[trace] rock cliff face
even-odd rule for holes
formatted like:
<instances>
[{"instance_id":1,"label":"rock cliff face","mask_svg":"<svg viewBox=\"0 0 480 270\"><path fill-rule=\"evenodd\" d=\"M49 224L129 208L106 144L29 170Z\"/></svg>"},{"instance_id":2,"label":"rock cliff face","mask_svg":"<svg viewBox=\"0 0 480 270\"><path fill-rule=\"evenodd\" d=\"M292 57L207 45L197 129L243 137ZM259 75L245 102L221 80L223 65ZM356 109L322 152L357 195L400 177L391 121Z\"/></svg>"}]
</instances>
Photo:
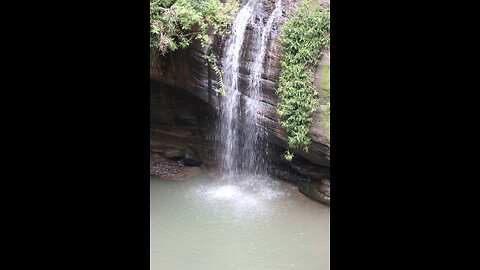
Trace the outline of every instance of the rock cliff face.
<instances>
[{"instance_id":1,"label":"rock cliff face","mask_svg":"<svg viewBox=\"0 0 480 270\"><path fill-rule=\"evenodd\" d=\"M215 73L203 56L208 53L215 53L220 60L224 49L225 37L212 36L213 42L211 48L203 48L196 42L191 48L170 54L152 64L150 75L152 81L151 86L151 118L152 136L163 139L167 135L171 138L177 137L189 140L188 144L199 152L201 157L205 159L205 166L213 166L216 161L212 160L214 124L222 97L218 95L216 91L218 82ZM257 113L260 117L260 125L266 132L271 150L271 161L272 167L268 170L279 177L298 184L302 192L314 199L329 204L329 188L330 144L326 134L323 106L326 102L325 98L321 98L320 106L314 116L310 132L312 140L308 153L302 150L297 151L293 162L289 163L282 160L281 155L286 147L286 134L279 124L279 118L276 112L276 105L279 99L275 92L279 82L281 54L280 48L279 33L280 24L284 22L290 9L296 6L296 1L284 1L283 15L273 27L264 61L264 72L261 77L261 94L259 100L261 105ZM254 24L247 27L240 67L248 67L253 63L255 55L252 49L253 36L255 29ZM329 70L329 52L327 51L322 58L315 80L319 92L325 84L322 74L327 66ZM250 97L247 89L249 68L240 68L239 87L244 99ZM264 8L273 9L274 1L268 0ZM253 23L262 23L262 20L255 19ZM321 5L330 5L327 1Z\"/></svg>"},{"instance_id":2,"label":"rock cliff face","mask_svg":"<svg viewBox=\"0 0 480 270\"><path fill-rule=\"evenodd\" d=\"M171 159L168 152L182 152L184 156L188 149L194 151L207 166L215 164L214 153L214 146L212 134L214 127L215 112L213 108L199 98L180 88L176 88L151 79L150 88L150 134L151 162L154 162L154 155L161 153L165 157Z\"/></svg>"}]
</instances>

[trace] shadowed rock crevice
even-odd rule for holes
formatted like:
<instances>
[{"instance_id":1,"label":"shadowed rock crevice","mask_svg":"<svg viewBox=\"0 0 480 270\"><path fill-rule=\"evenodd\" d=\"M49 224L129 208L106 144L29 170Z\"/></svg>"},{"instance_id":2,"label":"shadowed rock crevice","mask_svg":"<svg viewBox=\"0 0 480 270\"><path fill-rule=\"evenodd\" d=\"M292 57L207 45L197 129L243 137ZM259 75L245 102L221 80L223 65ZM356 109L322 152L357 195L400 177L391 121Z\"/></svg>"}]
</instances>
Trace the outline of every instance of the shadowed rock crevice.
<instances>
[{"instance_id":1,"label":"shadowed rock crevice","mask_svg":"<svg viewBox=\"0 0 480 270\"><path fill-rule=\"evenodd\" d=\"M156 81L151 81L150 86L150 137L151 159L151 166L154 166L155 160L161 161L160 157L170 160L179 160L183 165L190 166L210 166L215 164L214 153L214 141L212 138L212 133L214 129L215 110L207 103L186 91L172 87Z\"/></svg>"}]
</instances>

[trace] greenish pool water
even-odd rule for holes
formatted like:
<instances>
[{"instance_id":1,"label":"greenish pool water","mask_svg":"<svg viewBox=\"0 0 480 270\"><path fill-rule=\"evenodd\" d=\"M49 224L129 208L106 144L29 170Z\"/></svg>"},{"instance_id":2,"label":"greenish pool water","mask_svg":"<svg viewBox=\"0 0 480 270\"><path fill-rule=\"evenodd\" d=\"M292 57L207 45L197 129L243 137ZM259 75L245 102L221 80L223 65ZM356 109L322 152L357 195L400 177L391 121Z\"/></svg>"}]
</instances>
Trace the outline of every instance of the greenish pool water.
<instances>
[{"instance_id":1,"label":"greenish pool water","mask_svg":"<svg viewBox=\"0 0 480 270\"><path fill-rule=\"evenodd\" d=\"M312 201L300 194L293 185L267 177L240 176L226 180L212 179L204 174L179 181L167 181L152 177L150 181L151 189L151 270L207 270L234 270L238 269L253 270L285 269L320 270L329 269L329 237L330 211L328 207Z\"/></svg>"}]
</instances>

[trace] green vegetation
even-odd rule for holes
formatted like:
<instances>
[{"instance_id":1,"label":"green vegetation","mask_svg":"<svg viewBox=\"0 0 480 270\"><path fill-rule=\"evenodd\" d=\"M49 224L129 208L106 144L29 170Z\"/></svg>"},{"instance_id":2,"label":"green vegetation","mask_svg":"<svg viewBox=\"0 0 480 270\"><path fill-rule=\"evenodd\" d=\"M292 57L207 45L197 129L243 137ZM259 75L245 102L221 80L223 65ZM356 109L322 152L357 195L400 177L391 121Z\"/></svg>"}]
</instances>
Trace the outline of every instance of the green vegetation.
<instances>
[{"instance_id":1,"label":"green vegetation","mask_svg":"<svg viewBox=\"0 0 480 270\"><path fill-rule=\"evenodd\" d=\"M150 0L150 47L151 55L154 59L158 56L164 56L167 52L172 52L178 49L184 49L190 46L194 40L199 40L203 46L209 46L211 41L208 36L209 29L218 34L225 34L228 23L233 19L238 8L238 3L234 0L227 0L224 4L219 0ZM212 54L204 57L211 65L218 79L218 91L222 96L225 95L225 91L222 79L222 73L216 62L215 56Z\"/></svg>"},{"instance_id":2,"label":"green vegetation","mask_svg":"<svg viewBox=\"0 0 480 270\"><path fill-rule=\"evenodd\" d=\"M223 74L216 62L216 58L215 55L211 54L209 55L204 55L204 58L211 64L214 71L218 79L218 92L223 96L225 96L225 88L223 82Z\"/></svg>"},{"instance_id":3,"label":"green vegetation","mask_svg":"<svg viewBox=\"0 0 480 270\"><path fill-rule=\"evenodd\" d=\"M210 41L207 31L211 28L215 33L224 34L228 24L233 18L238 7L238 3L234 0L227 0L224 4L219 0L150 0L150 47L152 55L164 55L168 52L186 48L196 39L200 41L203 46L209 45Z\"/></svg>"},{"instance_id":4,"label":"green vegetation","mask_svg":"<svg viewBox=\"0 0 480 270\"><path fill-rule=\"evenodd\" d=\"M292 149L303 148L306 152L311 142L309 135L310 126L312 122L312 115L316 110L319 103L316 91L313 84L313 76L321 56L322 50L330 46L330 39L329 35L330 25L330 14L329 10L322 11L317 3L311 0L303 0L302 4L295 10L291 14L287 22L283 25L281 33L281 44L283 56L281 65L280 82L277 92L280 97L280 101L277 107L277 112L281 118L281 126L286 130L288 137L288 148L284 156L286 160L291 161L293 157Z\"/></svg>"}]
</instances>

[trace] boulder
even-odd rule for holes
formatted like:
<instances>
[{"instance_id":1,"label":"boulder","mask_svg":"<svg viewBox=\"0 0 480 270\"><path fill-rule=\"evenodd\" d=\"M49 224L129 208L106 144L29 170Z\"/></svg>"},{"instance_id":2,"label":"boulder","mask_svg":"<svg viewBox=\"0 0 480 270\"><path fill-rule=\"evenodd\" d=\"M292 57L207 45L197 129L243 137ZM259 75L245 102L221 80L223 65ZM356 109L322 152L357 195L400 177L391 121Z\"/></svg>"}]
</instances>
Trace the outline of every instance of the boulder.
<instances>
[{"instance_id":1,"label":"boulder","mask_svg":"<svg viewBox=\"0 0 480 270\"><path fill-rule=\"evenodd\" d=\"M321 183L324 185L330 186L330 180L328 179L321 179Z\"/></svg>"},{"instance_id":2,"label":"boulder","mask_svg":"<svg viewBox=\"0 0 480 270\"><path fill-rule=\"evenodd\" d=\"M330 196L330 186L324 185L322 185L319 190L322 193L328 196Z\"/></svg>"},{"instance_id":3,"label":"boulder","mask_svg":"<svg viewBox=\"0 0 480 270\"><path fill-rule=\"evenodd\" d=\"M203 162L200 160L194 150L190 148L187 148L185 151L185 156L183 160L184 165L191 166L198 166L202 165Z\"/></svg>"},{"instance_id":4,"label":"boulder","mask_svg":"<svg viewBox=\"0 0 480 270\"><path fill-rule=\"evenodd\" d=\"M306 196L314 200L327 205L330 205L330 196L327 195L315 189L310 183L305 182L301 182L297 184L298 186L299 191L305 195Z\"/></svg>"},{"instance_id":5,"label":"boulder","mask_svg":"<svg viewBox=\"0 0 480 270\"><path fill-rule=\"evenodd\" d=\"M283 171L278 169L274 169L270 172L274 175L279 178L295 184L297 184L300 182L306 181L306 179L304 179L292 173L285 171Z\"/></svg>"}]
</instances>

